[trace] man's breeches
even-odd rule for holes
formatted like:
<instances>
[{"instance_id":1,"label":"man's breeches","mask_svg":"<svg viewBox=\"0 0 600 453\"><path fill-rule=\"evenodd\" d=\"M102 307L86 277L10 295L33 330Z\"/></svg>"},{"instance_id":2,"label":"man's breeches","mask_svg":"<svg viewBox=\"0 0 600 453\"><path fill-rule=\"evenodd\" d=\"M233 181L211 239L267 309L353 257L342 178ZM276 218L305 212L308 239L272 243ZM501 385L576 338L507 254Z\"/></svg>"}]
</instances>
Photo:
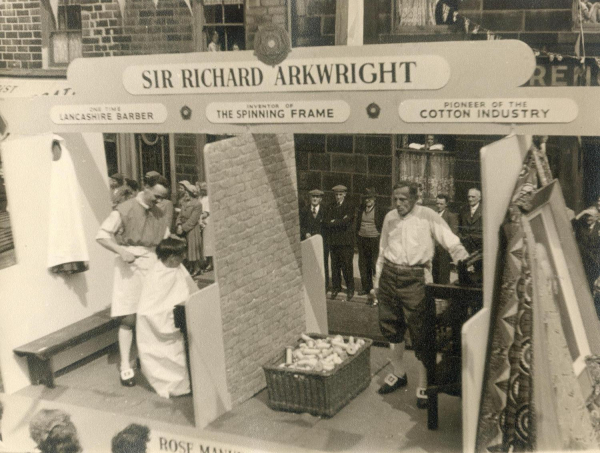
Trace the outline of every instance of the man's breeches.
<instances>
[{"instance_id":1,"label":"man's breeches","mask_svg":"<svg viewBox=\"0 0 600 453\"><path fill-rule=\"evenodd\" d=\"M435 351L435 345L431 345L431 341L435 342L435 313L434 308L428 306L425 299L425 284L424 269L419 267L398 266L385 261L380 279L378 295L379 303L379 321L382 334L392 343L399 343L404 341L405 331L409 330L416 357L424 363L431 358L431 351Z\"/></svg>"}]
</instances>

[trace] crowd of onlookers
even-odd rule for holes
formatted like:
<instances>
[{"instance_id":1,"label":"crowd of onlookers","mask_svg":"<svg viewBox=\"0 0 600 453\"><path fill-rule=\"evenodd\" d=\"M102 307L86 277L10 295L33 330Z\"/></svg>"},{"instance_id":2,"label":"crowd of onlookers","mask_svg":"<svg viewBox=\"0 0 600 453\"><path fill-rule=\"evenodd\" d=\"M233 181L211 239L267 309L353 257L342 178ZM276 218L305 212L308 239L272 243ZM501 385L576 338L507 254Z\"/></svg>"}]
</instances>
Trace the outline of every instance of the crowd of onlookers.
<instances>
[{"instance_id":1,"label":"crowd of onlookers","mask_svg":"<svg viewBox=\"0 0 600 453\"><path fill-rule=\"evenodd\" d=\"M353 258L356 250L358 254L358 268L360 273L361 287L358 295L368 295L373 288L373 281L380 249L380 237L385 215L394 208L380 205L374 188L368 187L361 196L360 205L355 206L348 200L346 187L341 184L332 188L335 200L329 203L322 202L325 194L321 189L314 189L309 192L309 203L300 209L300 222L301 240L306 239L316 234L323 237L326 287L331 293L330 298L335 299L342 290L342 277L345 282L347 300L352 299L355 293L353 266ZM468 190L466 204L457 212L451 212L450 207L451 200L447 194L440 193L436 196L434 209L448 225L451 231L459 237L466 250L471 254L481 250L483 243L482 234L481 191L475 187ZM433 282L449 284L452 266L450 255L437 243L432 263ZM418 189L417 205L423 205L422 189L417 185ZM329 274L329 263L331 263L331 278Z\"/></svg>"}]
</instances>

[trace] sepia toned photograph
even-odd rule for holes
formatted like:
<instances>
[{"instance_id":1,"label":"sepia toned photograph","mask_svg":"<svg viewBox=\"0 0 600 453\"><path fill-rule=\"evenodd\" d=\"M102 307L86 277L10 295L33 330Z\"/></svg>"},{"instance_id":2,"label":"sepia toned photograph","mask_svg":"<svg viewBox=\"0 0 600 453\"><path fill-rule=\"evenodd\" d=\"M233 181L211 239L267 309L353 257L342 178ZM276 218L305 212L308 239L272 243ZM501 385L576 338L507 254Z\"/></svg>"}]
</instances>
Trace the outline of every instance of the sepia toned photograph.
<instances>
[{"instance_id":1,"label":"sepia toned photograph","mask_svg":"<svg viewBox=\"0 0 600 453\"><path fill-rule=\"evenodd\" d=\"M0 451L179 452L480 452L599 450L600 441L600 137L594 100L600 77L600 3L571 0L100 0L0 0Z\"/></svg>"}]
</instances>

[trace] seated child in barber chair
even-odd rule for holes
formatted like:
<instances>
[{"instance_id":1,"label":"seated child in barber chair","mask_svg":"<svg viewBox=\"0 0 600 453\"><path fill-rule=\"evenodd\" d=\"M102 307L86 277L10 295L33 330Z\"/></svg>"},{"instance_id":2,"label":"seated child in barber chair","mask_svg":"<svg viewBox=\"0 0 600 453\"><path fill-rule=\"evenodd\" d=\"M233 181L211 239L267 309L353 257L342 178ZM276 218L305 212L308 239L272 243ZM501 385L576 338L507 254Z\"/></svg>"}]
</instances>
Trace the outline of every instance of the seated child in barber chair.
<instances>
[{"instance_id":1,"label":"seated child in barber chair","mask_svg":"<svg viewBox=\"0 0 600 453\"><path fill-rule=\"evenodd\" d=\"M192 279L182 263L186 256L187 248L185 241L171 237L162 241L156 248L158 260L145 279L137 313L136 334L138 350L142 372L159 396L167 398L187 394L191 392L183 336L180 330L175 327L173 310L174 306L187 300L195 285Z\"/></svg>"}]
</instances>

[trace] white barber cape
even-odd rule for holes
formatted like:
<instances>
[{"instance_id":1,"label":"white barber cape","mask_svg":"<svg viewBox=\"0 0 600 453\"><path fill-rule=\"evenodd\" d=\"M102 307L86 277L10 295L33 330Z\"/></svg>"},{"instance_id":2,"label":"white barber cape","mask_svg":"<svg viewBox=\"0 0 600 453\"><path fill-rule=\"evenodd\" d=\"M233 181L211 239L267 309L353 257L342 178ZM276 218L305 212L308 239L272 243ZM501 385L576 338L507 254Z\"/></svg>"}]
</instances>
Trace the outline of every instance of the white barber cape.
<instances>
[{"instance_id":1,"label":"white barber cape","mask_svg":"<svg viewBox=\"0 0 600 453\"><path fill-rule=\"evenodd\" d=\"M183 335L174 325L173 307L177 304L186 301L190 294L190 280L194 284L187 270L181 265L176 268L166 267L161 261L157 261L145 278L137 312L136 337L142 372L160 397L167 397L187 394L191 391L186 360Z\"/></svg>"},{"instance_id":2,"label":"white barber cape","mask_svg":"<svg viewBox=\"0 0 600 453\"><path fill-rule=\"evenodd\" d=\"M43 148L50 152L54 141L58 142L62 151L58 160L52 161L51 168L51 179L49 199L50 206L48 256L47 266L51 268L58 265L76 262L89 263L89 256L82 222L80 188L71 156L63 138L59 136L44 135L39 139L45 142Z\"/></svg>"}]
</instances>

